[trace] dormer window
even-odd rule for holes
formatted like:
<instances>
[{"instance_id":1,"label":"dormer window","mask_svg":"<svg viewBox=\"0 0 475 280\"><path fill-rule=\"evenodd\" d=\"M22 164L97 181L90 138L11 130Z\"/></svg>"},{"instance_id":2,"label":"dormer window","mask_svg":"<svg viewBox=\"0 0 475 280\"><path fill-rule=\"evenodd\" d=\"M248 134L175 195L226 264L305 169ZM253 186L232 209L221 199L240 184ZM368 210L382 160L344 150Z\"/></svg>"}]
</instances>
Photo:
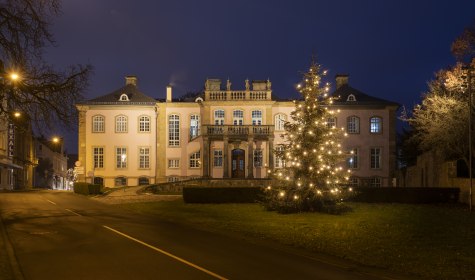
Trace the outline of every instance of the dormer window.
<instances>
[{"instance_id":1,"label":"dormer window","mask_svg":"<svg viewBox=\"0 0 475 280\"><path fill-rule=\"evenodd\" d=\"M356 101L356 99L354 95L352 94L351 94L347 97L347 101Z\"/></svg>"},{"instance_id":2,"label":"dormer window","mask_svg":"<svg viewBox=\"0 0 475 280\"><path fill-rule=\"evenodd\" d=\"M129 98L128 97L125 93L121 95L119 101L129 101Z\"/></svg>"}]
</instances>

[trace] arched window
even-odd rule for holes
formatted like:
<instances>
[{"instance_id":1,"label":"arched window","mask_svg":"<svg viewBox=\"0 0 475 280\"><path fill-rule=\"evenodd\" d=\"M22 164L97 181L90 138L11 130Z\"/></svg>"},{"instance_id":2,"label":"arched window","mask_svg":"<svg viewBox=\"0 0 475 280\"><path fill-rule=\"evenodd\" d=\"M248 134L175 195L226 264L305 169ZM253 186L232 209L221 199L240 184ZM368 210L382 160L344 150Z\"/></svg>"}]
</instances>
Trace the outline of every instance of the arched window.
<instances>
[{"instance_id":1,"label":"arched window","mask_svg":"<svg viewBox=\"0 0 475 280\"><path fill-rule=\"evenodd\" d=\"M242 110L234 110L233 113L233 125L243 125L244 114Z\"/></svg>"},{"instance_id":2,"label":"arched window","mask_svg":"<svg viewBox=\"0 0 475 280\"><path fill-rule=\"evenodd\" d=\"M253 110L251 115L252 117L252 125L262 125L262 111L260 110Z\"/></svg>"},{"instance_id":3,"label":"arched window","mask_svg":"<svg viewBox=\"0 0 475 280\"><path fill-rule=\"evenodd\" d=\"M219 109L214 111L214 121L215 125L224 125L225 114L224 110Z\"/></svg>"},{"instance_id":4,"label":"arched window","mask_svg":"<svg viewBox=\"0 0 475 280\"><path fill-rule=\"evenodd\" d=\"M147 185L150 184L149 178L145 177L139 177L138 182L139 186L143 185Z\"/></svg>"},{"instance_id":5,"label":"arched window","mask_svg":"<svg viewBox=\"0 0 475 280\"><path fill-rule=\"evenodd\" d=\"M116 116L115 121L115 132L118 133L126 133L127 131L127 117L123 115L118 115L120 116Z\"/></svg>"},{"instance_id":6,"label":"arched window","mask_svg":"<svg viewBox=\"0 0 475 280\"><path fill-rule=\"evenodd\" d=\"M347 118L347 132L351 134L354 134L359 133L360 129L360 122L358 117L354 116L351 116Z\"/></svg>"},{"instance_id":7,"label":"arched window","mask_svg":"<svg viewBox=\"0 0 475 280\"><path fill-rule=\"evenodd\" d=\"M179 115L173 114L168 117L169 138L168 144L172 147L175 147L180 145L180 119Z\"/></svg>"},{"instance_id":8,"label":"arched window","mask_svg":"<svg viewBox=\"0 0 475 280\"><path fill-rule=\"evenodd\" d=\"M126 177L120 176L121 177L116 177L114 181L115 185L115 186L119 187L121 186L125 186L127 185L127 181Z\"/></svg>"},{"instance_id":9,"label":"arched window","mask_svg":"<svg viewBox=\"0 0 475 280\"><path fill-rule=\"evenodd\" d=\"M105 132L105 120L104 116L100 115L94 115L92 119L92 132L95 133L100 133Z\"/></svg>"},{"instance_id":10,"label":"arched window","mask_svg":"<svg viewBox=\"0 0 475 280\"><path fill-rule=\"evenodd\" d=\"M281 131L285 130L285 123L287 118L285 114L279 114L275 115L274 126L275 124L275 131Z\"/></svg>"},{"instance_id":11,"label":"arched window","mask_svg":"<svg viewBox=\"0 0 475 280\"><path fill-rule=\"evenodd\" d=\"M337 122L337 121L336 117L329 117L327 120L327 127L330 128L336 128Z\"/></svg>"},{"instance_id":12,"label":"arched window","mask_svg":"<svg viewBox=\"0 0 475 280\"><path fill-rule=\"evenodd\" d=\"M371 117L370 120L370 133L375 134L383 133L382 132L382 118L380 117Z\"/></svg>"},{"instance_id":13,"label":"arched window","mask_svg":"<svg viewBox=\"0 0 475 280\"><path fill-rule=\"evenodd\" d=\"M121 95L119 99L119 101L129 101L129 98L128 97L125 93Z\"/></svg>"},{"instance_id":14,"label":"arched window","mask_svg":"<svg viewBox=\"0 0 475 280\"><path fill-rule=\"evenodd\" d=\"M150 117L148 116L140 116L139 119L139 132L150 132Z\"/></svg>"},{"instance_id":15,"label":"arched window","mask_svg":"<svg viewBox=\"0 0 475 280\"><path fill-rule=\"evenodd\" d=\"M353 94L350 94L349 96L348 94L347 101L353 102L356 101L356 98Z\"/></svg>"}]
</instances>

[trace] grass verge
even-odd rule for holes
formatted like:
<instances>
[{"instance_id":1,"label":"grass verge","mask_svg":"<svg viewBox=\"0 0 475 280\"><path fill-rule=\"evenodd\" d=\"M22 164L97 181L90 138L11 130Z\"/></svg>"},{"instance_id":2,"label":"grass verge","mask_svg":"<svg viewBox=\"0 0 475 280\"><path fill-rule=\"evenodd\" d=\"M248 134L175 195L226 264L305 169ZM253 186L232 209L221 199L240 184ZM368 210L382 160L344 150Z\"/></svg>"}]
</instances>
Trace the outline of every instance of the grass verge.
<instances>
[{"instance_id":1,"label":"grass verge","mask_svg":"<svg viewBox=\"0 0 475 280\"><path fill-rule=\"evenodd\" d=\"M264 239L328 254L366 265L388 269L395 272L413 274L434 279L475 279L475 215L462 207L451 205L367 204L361 203L350 203L353 211L339 216L315 213L304 213L284 215L266 211L258 204L185 204L179 200L169 202L154 202L125 204L120 206L139 213L153 214L167 220L177 221L202 228L225 232L232 231L253 238Z\"/></svg>"}]
</instances>

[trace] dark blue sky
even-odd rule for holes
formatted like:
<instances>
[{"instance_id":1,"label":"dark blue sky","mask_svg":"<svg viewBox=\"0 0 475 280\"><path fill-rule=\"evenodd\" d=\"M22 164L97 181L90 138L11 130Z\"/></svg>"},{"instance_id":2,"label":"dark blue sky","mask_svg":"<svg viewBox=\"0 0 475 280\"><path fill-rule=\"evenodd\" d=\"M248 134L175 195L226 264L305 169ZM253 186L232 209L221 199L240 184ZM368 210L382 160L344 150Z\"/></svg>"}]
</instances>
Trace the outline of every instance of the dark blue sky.
<instances>
[{"instance_id":1,"label":"dark blue sky","mask_svg":"<svg viewBox=\"0 0 475 280\"><path fill-rule=\"evenodd\" d=\"M176 0L172 1L118 0L83 0L79 1L63 1L63 15L54 21L53 32L57 43L56 47L47 49L47 60L59 67L75 63L92 64L95 70L85 97L90 98L100 96L123 86L125 75L138 75L140 91L156 98L165 98L165 86L170 83L174 86L174 96L202 89L206 78L230 78L234 89L243 89L245 79L271 79L275 95L282 97L297 97L294 87L301 77L301 72L307 69L312 54L316 54L318 62L329 71L329 82L333 83L334 74L349 73L352 86L368 94L393 101L409 107L418 102L434 72L456 62L450 53L450 44L463 30L475 20L475 1L361 0L322 1L298 0L289 1L245 0ZM66 136L68 151L77 151L77 135L69 132Z\"/></svg>"}]
</instances>

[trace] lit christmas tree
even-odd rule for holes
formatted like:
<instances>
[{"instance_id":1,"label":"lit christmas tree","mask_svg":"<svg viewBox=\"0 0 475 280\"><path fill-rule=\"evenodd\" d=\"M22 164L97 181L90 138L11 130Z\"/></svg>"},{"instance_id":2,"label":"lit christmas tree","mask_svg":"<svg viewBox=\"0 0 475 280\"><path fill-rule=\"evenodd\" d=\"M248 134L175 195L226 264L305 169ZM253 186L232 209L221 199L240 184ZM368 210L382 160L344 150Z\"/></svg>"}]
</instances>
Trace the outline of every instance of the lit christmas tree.
<instances>
[{"instance_id":1,"label":"lit christmas tree","mask_svg":"<svg viewBox=\"0 0 475 280\"><path fill-rule=\"evenodd\" d=\"M321 71L321 66L312 61L309 71L303 75L303 81L296 87L302 96L302 100L294 101L296 108L291 114L291 121L284 124L286 133L281 136L287 141L280 149L276 149L275 155L285 161L285 168L274 170L274 183L267 187L265 205L270 210L275 210L279 212L324 211L333 212L346 195L346 186L350 175L349 170L343 169L344 161L347 155L342 149L341 140L345 133L343 128L338 129L333 121L338 111L332 109L333 98L329 94L329 83L323 84L322 77L326 75L326 71Z\"/></svg>"}]
</instances>

